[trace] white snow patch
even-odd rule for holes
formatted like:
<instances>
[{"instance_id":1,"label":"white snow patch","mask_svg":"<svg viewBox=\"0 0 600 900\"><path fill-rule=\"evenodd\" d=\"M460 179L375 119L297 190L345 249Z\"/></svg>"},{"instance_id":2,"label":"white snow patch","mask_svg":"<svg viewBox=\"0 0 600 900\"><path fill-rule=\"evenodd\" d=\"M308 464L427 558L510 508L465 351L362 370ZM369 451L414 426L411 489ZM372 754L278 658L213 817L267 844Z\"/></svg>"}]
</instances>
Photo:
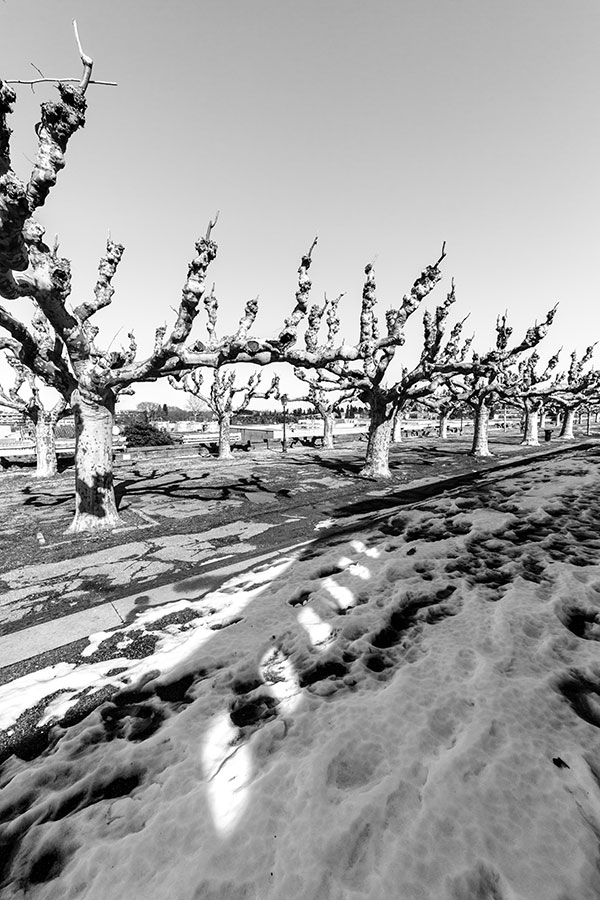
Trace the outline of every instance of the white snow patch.
<instances>
[{"instance_id":1,"label":"white snow patch","mask_svg":"<svg viewBox=\"0 0 600 900\"><path fill-rule=\"evenodd\" d=\"M276 648L272 648L264 654L259 666L259 671L265 684L269 685L271 694L276 698L280 705L282 714L290 714L301 698L301 690L295 670L291 662L282 651Z\"/></svg>"},{"instance_id":2,"label":"white snow patch","mask_svg":"<svg viewBox=\"0 0 600 900\"><path fill-rule=\"evenodd\" d=\"M116 630L121 636L142 629L152 635L152 623L173 612L191 608L198 611L199 618L196 627L172 633L172 629L156 632L158 639L153 655L140 659L115 658L85 665L61 663L30 674L0 687L0 729L4 730L14 723L25 711L38 705L46 697L59 691L64 695L70 692L70 700L64 698L61 708L63 716L75 702L80 692L88 688L100 689L106 686L121 688L153 674L164 674L184 659L196 653L213 636L215 629L225 627L274 580L280 577L293 562L292 556L257 571L236 576L225 583L220 590L206 595L198 602L181 601L150 609L139 615L132 624ZM91 656L100 646L104 638L112 634L103 632L92 636L82 655ZM117 668L121 670L117 675L107 676L108 672Z\"/></svg>"},{"instance_id":3,"label":"white snow patch","mask_svg":"<svg viewBox=\"0 0 600 900\"><path fill-rule=\"evenodd\" d=\"M356 604L356 599L352 591L346 586L340 585L331 578L328 578L324 581L323 586L330 594L341 609L347 609Z\"/></svg>"},{"instance_id":4,"label":"white snow patch","mask_svg":"<svg viewBox=\"0 0 600 900\"><path fill-rule=\"evenodd\" d=\"M381 555L381 551L377 547L373 547L369 548L360 540L352 540L351 543L352 548L358 552L362 553L367 556L373 558L377 558Z\"/></svg>"},{"instance_id":5,"label":"white snow patch","mask_svg":"<svg viewBox=\"0 0 600 900\"><path fill-rule=\"evenodd\" d=\"M329 528L334 525L334 520L330 518L318 522L315 526L313 530L317 531L320 530Z\"/></svg>"},{"instance_id":6,"label":"white snow patch","mask_svg":"<svg viewBox=\"0 0 600 900\"><path fill-rule=\"evenodd\" d=\"M299 611L297 615L297 620L302 627L306 630L313 645L318 646L328 645L333 639L333 630L330 624L322 620L314 610L307 606L303 606Z\"/></svg>"},{"instance_id":7,"label":"white snow patch","mask_svg":"<svg viewBox=\"0 0 600 900\"><path fill-rule=\"evenodd\" d=\"M233 746L239 731L232 725L228 713L222 712L210 723L202 751L202 762L207 785L208 802L214 825L218 832L226 834L233 828L243 811L248 801L248 785L252 772L252 761L250 751L247 745Z\"/></svg>"}]
</instances>

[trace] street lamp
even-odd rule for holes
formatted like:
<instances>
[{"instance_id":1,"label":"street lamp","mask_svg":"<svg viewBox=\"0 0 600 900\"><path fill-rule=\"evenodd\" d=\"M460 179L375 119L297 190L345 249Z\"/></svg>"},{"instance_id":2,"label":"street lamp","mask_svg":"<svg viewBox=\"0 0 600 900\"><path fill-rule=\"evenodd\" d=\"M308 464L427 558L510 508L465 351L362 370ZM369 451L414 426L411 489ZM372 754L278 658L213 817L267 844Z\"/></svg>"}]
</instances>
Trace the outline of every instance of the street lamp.
<instances>
[{"instance_id":1,"label":"street lamp","mask_svg":"<svg viewBox=\"0 0 600 900\"><path fill-rule=\"evenodd\" d=\"M287 432L286 428L287 424L287 404L289 399L287 394L281 394L280 399L282 404L283 414L283 430L282 451L283 453L287 452Z\"/></svg>"}]
</instances>

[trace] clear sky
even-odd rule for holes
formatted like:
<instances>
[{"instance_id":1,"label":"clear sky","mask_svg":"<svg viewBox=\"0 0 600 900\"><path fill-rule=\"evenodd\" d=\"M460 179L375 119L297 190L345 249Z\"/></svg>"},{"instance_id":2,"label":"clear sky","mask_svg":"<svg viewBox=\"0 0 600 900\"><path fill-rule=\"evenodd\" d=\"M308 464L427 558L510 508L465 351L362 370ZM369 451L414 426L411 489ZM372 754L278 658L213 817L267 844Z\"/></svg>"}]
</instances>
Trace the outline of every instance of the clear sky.
<instances>
[{"instance_id":1,"label":"clear sky","mask_svg":"<svg viewBox=\"0 0 600 900\"><path fill-rule=\"evenodd\" d=\"M219 0L170 3L154 0L5 0L0 4L0 78L36 77L31 62L50 76L80 75L80 66L70 22L76 16L84 48L94 59L94 76L118 82L118 87L89 87L87 125L70 143L66 167L42 214L49 234L59 233L62 253L73 260L73 299L79 302L92 290L107 231L126 246L112 307L96 316L105 344L134 328L141 350L150 350L154 327L173 318L195 240L217 208L219 253L212 272L222 307L222 332L231 331L247 299L260 293L261 309L254 333L272 335L293 302L299 258L319 232L313 267L314 301L345 290L344 334L355 338L364 266L376 253L379 311L397 303L446 240L445 277L428 302L442 301L454 275L457 287L456 316L469 314L477 349L486 350L493 338L496 314L508 308L516 336L558 300L559 310L544 356L564 345L566 354L600 337L598 245L600 210L598 85L600 6L596 0ZM21 85L12 121L14 166L25 178L34 152L38 104L56 91L46 84L35 91ZM181 404L181 397L165 383L138 388L132 402L150 399ZM416 317L406 333L414 355L422 331Z\"/></svg>"}]
</instances>

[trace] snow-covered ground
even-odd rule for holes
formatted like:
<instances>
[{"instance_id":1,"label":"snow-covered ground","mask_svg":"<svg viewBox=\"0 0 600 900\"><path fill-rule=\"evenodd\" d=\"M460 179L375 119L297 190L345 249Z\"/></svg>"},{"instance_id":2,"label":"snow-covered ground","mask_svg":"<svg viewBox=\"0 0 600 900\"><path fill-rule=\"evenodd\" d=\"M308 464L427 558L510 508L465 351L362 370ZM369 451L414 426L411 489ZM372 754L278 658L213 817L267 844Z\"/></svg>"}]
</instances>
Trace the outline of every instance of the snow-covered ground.
<instances>
[{"instance_id":1,"label":"snow-covered ground","mask_svg":"<svg viewBox=\"0 0 600 900\"><path fill-rule=\"evenodd\" d=\"M2 898L88 898L108 900L450 900L598 900L600 886L600 455L594 451L538 464L530 474L487 476L482 484L381 517L337 538L320 529L314 545L226 583L218 592L149 611L116 635L94 635L78 664L62 664L0 688L1 727L11 728L25 710L37 705L40 721L62 718L83 692L118 687L121 691L76 725L56 729L54 744L31 762L9 759L0 773L0 836L5 864ZM142 645L154 649L146 659L129 650Z\"/></svg>"}]
</instances>

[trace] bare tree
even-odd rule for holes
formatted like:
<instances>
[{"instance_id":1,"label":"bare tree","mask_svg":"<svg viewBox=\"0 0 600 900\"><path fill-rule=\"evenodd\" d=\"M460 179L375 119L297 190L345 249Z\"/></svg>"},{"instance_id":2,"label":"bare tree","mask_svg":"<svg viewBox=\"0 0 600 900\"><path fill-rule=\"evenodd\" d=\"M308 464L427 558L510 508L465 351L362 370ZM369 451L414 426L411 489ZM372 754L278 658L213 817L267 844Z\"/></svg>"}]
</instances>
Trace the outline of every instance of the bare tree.
<instances>
[{"instance_id":1,"label":"bare tree","mask_svg":"<svg viewBox=\"0 0 600 900\"><path fill-rule=\"evenodd\" d=\"M433 394L421 401L426 408L436 413L438 418L438 436L443 440L448 440L448 430L450 421L462 408L464 404L453 396L450 392L446 384L442 383L437 385ZM462 349L462 355L465 356L472 340L471 337Z\"/></svg>"},{"instance_id":2,"label":"bare tree","mask_svg":"<svg viewBox=\"0 0 600 900\"><path fill-rule=\"evenodd\" d=\"M426 311L423 317L424 339L419 361L411 369L403 367L401 377L389 386L385 384L386 374L395 354L396 348L404 343L404 326L409 316L414 313L423 299L433 288L441 276L439 267L445 255L444 249L435 265L425 270L415 283L409 295L404 297L401 307L386 311L388 335L393 334L396 339L393 345L381 346L378 337L378 325L374 314L375 298L375 281L373 265L369 264L365 269L366 279L363 291L363 309L361 317L361 340L365 353L360 369L345 363L332 364L323 372L320 385L326 391L353 390L357 392L359 399L369 406L370 419L366 460L360 474L364 477L379 479L390 479L389 456L392 424L395 416L407 409L408 405L432 394L437 384L436 377L439 367L447 369L452 359L462 358L463 352L460 342L464 320L453 327L447 342L443 344L446 320L455 299L454 284L443 304L437 307L433 315Z\"/></svg>"},{"instance_id":3,"label":"bare tree","mask_svg":"<svg viewBox=\"0 0 600 900\"><path fill-rule=\"evenodd\" d=\"M319 385L327 375L327 371L317 369L313 374L301 369L295 368L294 375L309 386L306 396L294 397L294 402L306 402L312 405L323 419L323 449L334 449L334 424L336 414L340 412L344 404L354 397L356 393L354 389L342 391L335 393L324 389Z\"/></svg>"},{"instance_id":4,"label":"bare tree","mask_svg":"<svg viewBox=\"0 0 600 900\"><path fill-rule=\"evenodd\" d=\"M279 376L274 376L270 385L265 391L261 391L261 374L253 373L245 384L236 385L236 372L217 369L212 373L212 379L205 390L204 375L200 368L180 375L170 377L169 382L176 389L184 391L196 398L214 413L217 419L219 430L219 459L228 459L232 457L231 444L231 422L232 416L245 410L252 399L265 399L277 395L279 386Z\"/></svg>"},{"instance_id":5,"label":"bare tree","mask_svg":"<svg viewBox=\"0 0 600 900\"><path fill-rule=\"evenodd\" d=\"M521 443L526 446L538 446L540 440L538 435L541 411L556 390L556 386L552 378L552 374L558 363L559 353L554 355L543 370L539 371L539 354L535 350L528 358L520 361L515 369L507 371L502 380L499 392L499 397L512 406L518 409L524 414L525 422L523 439Z\"/></svg>"},{"instance_id":6,"label":"bare tree","mask_svg":"<svg viewBox=\"0 0 600 900\"><path fill-rule=\"evenodd\" d=\"M6 350L5 359L14 372L14 382L5 389L0 385L0 406L19 412L33 423L35 436L36 452L36 477L41 478L51 477L57 474L57 460L55 434L56 423L64 416L70 414L67 402L64 398L59 396L49 408L42 399L39 382L13 354L11 350ZM24 387L27 394L21 393Z\"/></svg>"},{"instance_id":7,"label":"bare tree","mask_svg":"<svg viewBox=\"0 0 600 900\"><path fill-rule=\"evenodd\" d=\"M154 422L161 418L163 409L163 405L157 402L151 401L143 401L137 404L136 409L143 413L148 422Z\"/></svg>"},{"instance_id":8,"label":"bare tree","mask_svg":"<svg viewBox=\"0 0 600 900\"><path fill-rule=\"evenodd\" d=\"M68 141L85 122L85 92L91 81L92 61L81 52L85 72L76 86L65 81L58 83L59 101L43 103L37 131L38 151L29 182L23 183L11 168L8 117L16 97L8 83L0 82L0 296L12 301L25 297L33 298L53 329L53 340L40 342L39 335L5 308L0 306L0 326L10 335L2 340L31 372L45 381L71 403L76 423L76 514L70 529L80 531L112 528L120 523L114 498L112 460L112 431L117 393L137 381L151 381L186 368L202 365L217 366L239 357L264 364L272 358L280 359L294 344L299 323L305 315L310 282L306 274L311 261L311 250L303 260L295 307L276 340L268 346L248 339L248 331L257 313L257 301L249 301L235 335L218 343L212 342L209 351L198 345L189 359L184 359L184 348L204 292L205 272L218 250L210 235L215 222L210 222L205 236L196 243L196 254L190 263L174 325L168 334L166 327L157 328L153 352L145 359L136 360L136 344L132 333L127 348L117 351L103 350L97 343L98 328L91 323L93 315L112 302L114 288L112 283L125 248L109 237L92 296L71 310L67 305L70 292L71 270L69 260L59 256L57 242L51 249L44 241L44 229L34 217L35 211L44 204L64 164ZM311 364L310 354L299 351L294 361L299 365Z\"/></svg>"},{"instance_id":9,"label":"bare tree","mask_svg":"<svg viewBox=\"0 0 600 900\"><path fill-rule=\"evenodd\" d=\"M474 411L474 429L473 442L470 454L474 456L491 456L488 434L491 407L499 398L510 366L514 365L520 355L536 346L546 334L556 312L556 306L548 312L544 322L540 325L536 324L527 330L525 337L519 344L509 347L509 342L513 329L507 325L507 314L497 318L496 327L496 347L481 356L474 353L471 361L457 362L447 367L445 382L449 391L457 401L465 402Z\"/></svg>"},{"instance_id":10,"label":"bare tree","mask_svg":"<svg viewBox=\"0 0 600 900\"><path fill-rule=\"evenodd\" d=\"M57 84L59 100L41 105L41 122L37 125L38 151L28 183L21 181L11 167L8 117L16 97L8 82L0 82L0 297L12 301L31 297L48 320L53 334L51 345L41 345L34 330L4 307L0 307L0 326L9 336L7 345L31 372L55 388L71 404L76 424L76 511L70 530L78 532L113 528L120 524L114 496L112 458L112 434L116 397L134 383L151 381L200 367L219 368L228 363L247 362L263 366L280 361L305 368L321 368L329 364L393 354L393 348L403 340L402 326L410 313L440 277L439 262L425 271L400 309L388 312L388 334L377 338L368 296L363 298L360 344L334 347L333 339L340 325L333 304L309 307L311 283L308 274L316 238L300 263L294 308L271 340L255 339L249 335L258 311L257 298L247 302L235 334L217 338L215 330L216 301L205 297L206 270L218 252L212 234L216 219L210 222L205 235L197 241L184 283L175 323L169 330L164 325L156 329L154 346L149 356L138 360L136 340L130 332L128 346L114 351L101 348L93 317L112 302L114 291L113 281L125 248L110 237L100 262L97 281L91 295L71 309L68 305L71 287L71 263L59 254L57 241L51 249L44 241L44 229L33 215L46 201L64 164L69 139L85 124L86 90L92 83L92 60L84 54L78 41L84 72L80 79L65 79ZM209 324L209 342L187 343L203 297ZM325 344L319 343L319 327L325 315L329 334ZM297 346L299 327L305 322L304 349Z\"/></svg>"},{"instance_id":11,"label":"bare tree","mask_svg":"<svg viewBox=\"0 0 600 900\"><path fill-rule=\"evenodd\" d=\"M586 372L586 366L591 361L596 343L588 346L581 359L577 359L577 351L573 351L570 356L571 362L567 371L559 374L553 387L552 396L553 405L559 407L562 412L562 421L559 439L566 440L574 439L573 429L576 412L588 403L597 401L600 396L600 384L598 374L593 368Z\"/></svg>"}]
</instances>

